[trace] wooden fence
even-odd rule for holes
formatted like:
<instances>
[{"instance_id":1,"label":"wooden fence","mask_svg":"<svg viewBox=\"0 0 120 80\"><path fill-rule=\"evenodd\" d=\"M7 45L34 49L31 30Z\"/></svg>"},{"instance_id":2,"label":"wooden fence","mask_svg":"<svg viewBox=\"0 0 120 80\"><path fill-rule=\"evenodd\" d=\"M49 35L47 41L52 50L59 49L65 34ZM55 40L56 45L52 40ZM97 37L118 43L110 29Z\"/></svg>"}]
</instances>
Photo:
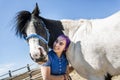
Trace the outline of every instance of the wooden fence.
<instances>
[{"instance_id":1,"label":"wooden fence","mask_svg":"<svg viewBox=\"0 0 120 80\"><path fill-rule=\"evenodd\" d=\"M29 65L28 63L27 65L18 69L14 70L10 70L6 73L2 75L0 75L0 80L11 80L9 79L13 80L11 79L17 75L13 75L13 73L15 73L21 71L21 70L26 68L25 74L26 73L29 75L26 77L32 78L32 71L33 71L31 67L31 66L35 65L33 64ZM23 71L22 75L24 73ZM18 75L20 75L19 73ZM6 77L5 78L5 76L6 76Z\"/></svg>"}]
</instances>

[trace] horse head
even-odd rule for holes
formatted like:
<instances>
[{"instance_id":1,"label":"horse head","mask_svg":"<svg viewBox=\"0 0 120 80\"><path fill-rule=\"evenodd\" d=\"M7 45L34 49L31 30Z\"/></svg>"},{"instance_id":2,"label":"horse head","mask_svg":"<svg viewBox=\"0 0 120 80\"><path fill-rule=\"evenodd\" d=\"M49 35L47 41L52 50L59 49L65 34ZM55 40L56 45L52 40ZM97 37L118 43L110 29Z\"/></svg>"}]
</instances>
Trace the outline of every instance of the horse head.
<instances>
[{"instance_id":1,"label":"horse head","mask_svg":"<svg viewBox=\"0 0 120 80\"><path fill-rule=\"evenodd\" d=\"M46 58L49 47L48 49L49 34L49 32L44 23L41 19L39 15L40 12L38 6L36 2L36 6L32 13L31 13L28 11L21 11L17 14L16 19L16 35L19 35L21 39L22 38L23 38L28 42L30 49L30 55L32 59L36 62L40 62L38 61L42 62L46 61Z\"/></svg>"}]
</instances>

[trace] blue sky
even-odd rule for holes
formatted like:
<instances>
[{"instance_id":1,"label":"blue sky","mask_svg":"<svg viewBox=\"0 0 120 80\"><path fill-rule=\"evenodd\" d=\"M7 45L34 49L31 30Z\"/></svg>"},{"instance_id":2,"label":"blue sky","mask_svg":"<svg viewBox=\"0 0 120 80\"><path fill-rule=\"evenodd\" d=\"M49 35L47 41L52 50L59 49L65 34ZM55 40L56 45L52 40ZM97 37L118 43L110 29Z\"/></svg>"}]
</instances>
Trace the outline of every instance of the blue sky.
<instances>
[{"instance_id":1,"label":"blue sky","mask_svg":"<svg viewBox=\"0 0 120 80\"><path fill-rule=\"evenodd\" d=\"M15 33L14 29L12 29L14 25L14 18L17 12L21 11L22 10L29 10L31 13L35 6L36 1L37 2L39 6L41 14L40 15L46 18L59 20L62 19L71 19L75 20L80 19L93 19L104 18L109 16L120 10L120 0L0 0L0 75L6 73L9 69L12 70L25 66L26 64L30 64L34 63L31 59L29 55L29 47L27 43L24 39L21 39L15 35Z\"/></svg>"}]
</instances>

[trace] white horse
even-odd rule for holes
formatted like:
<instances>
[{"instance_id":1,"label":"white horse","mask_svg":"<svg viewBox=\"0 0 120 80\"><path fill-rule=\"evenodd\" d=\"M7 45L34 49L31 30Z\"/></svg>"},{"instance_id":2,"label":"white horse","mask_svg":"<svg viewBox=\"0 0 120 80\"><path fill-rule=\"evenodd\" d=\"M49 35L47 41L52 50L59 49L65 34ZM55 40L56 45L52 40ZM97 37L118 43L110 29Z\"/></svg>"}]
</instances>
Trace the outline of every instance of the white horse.
<instances>
[{"instance_id":1,"label":"white horse","mask_svg":"<svg viewBox=\"0 0 120 80\"><path fill-rule=\"evenodd\" d=\"M21 36L25 37L29 44L30 48L30 54L32 59L36 62L42 62L46 61L46 57L48 49L48 45L51 48L54 41L57 37L58 35L63 34L67 35L70 38L71 42L71 43L67 52L67 57L69 61L75 70L83 77L89 80L111 80L112 76L119 75L120 73L120 12L118 12L114 14L113 15L103 19L97 19L89 20L85 19L75 20L52 20L46 19L40 16L39 15L39 9L37 5L36 6L36 7L31 14L29 11L21 11L17 16L17 24L16 33L20 35ZM50 37L49 35L50 33Z\"/></svg>"},{"instance_id":2,"label":"white horse","mask_svg":"<svg viewBox=\"0 0 120 80\"><path fill-rule=\"evenodd\" d=\"M104 75L107 75L108 72L111 76L120 74L120 12L117 13L109 17L104 19L88 20L79 20L75 21L69 20L61 21L66 31L64 31L66 35L68 35L70 38L72 42L68 51L67 55L68 59L73 67L74 67L79 74L84 77L90 80L104 80Z\"/></svg>"}]
</instances>

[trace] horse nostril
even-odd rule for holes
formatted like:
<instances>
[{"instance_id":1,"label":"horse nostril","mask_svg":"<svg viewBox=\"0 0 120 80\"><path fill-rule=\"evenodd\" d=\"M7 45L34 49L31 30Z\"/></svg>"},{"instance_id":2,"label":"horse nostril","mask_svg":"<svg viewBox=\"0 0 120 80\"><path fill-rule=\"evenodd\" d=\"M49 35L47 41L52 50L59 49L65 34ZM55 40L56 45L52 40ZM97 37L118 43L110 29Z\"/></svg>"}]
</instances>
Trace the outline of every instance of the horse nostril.
<instances>
[{"instance_id":1,"label":"horse nostril","mask_svg":"<svg viewBox=\"0 0 120 80\"><path fill-rule=\"evenodd\" d=\"M40 48L39 47L40 52L40 56L43 56L43 50Z\"/></svg>"},{"instance_id":2,"label":"horse nostril","mask_svg":"<svg viewBox=\"0 0 120 80\"><path fill-rule=\"evenodd\" d=\"M33 56L37 57L39 55L36 54Z\"/></svg>"},{"instance_id":3,"label":"horse nostril","mask_svg":"<svg viewBox=\"0 0 120 80\"><path fill-rule=\"evenodd\" d=\"M39 54L33 54L33 58L36 59L40 58L39 57Z\"/></svg>"}]
</instances>

